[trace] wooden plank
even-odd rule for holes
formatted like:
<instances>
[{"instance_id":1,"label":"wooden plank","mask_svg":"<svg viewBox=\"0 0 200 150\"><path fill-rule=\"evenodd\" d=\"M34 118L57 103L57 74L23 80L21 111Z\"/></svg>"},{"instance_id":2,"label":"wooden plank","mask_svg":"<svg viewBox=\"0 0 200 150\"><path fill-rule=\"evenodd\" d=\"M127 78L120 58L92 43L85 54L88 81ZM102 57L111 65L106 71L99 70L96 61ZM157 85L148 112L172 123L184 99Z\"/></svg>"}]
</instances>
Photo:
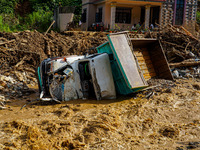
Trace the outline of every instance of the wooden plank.
<instances>
[{"instance_id":1,"label":"wooden plank","mask_svg":"<svg viewBox=\"0 0 200 150\"><path fill-rule=\"evenodd\" d=\"M140 66L141 70L144 70L150 72L155 72L154 68L141 67Z\"/></svg>"},{"instance_id":2,"label":"wooden plank","mask_svg":"<svg viewBox=\"0 0 200 150\"><path fill-rule=\"evenodd\" d=\"M150 57L148 60L146 57L146 59L143 57L137 57L137 60L140 61L150 60Z\"/></svg>"},{"instance_id":3,"label":"wooden plank","mask_svg":"<svg viewBox=\"0 0 200 150\"><path fill-rule=\"evenodd\" d=\"M142 73L144 74L155 73L154 71L145 70L141 70Z\"/></svg>"},{"instance_id":4,"label":"wooden plank","mask_svg":"<svg viewBox=\"0 0 200 150\"><path fill-rule=\"evenodd\" d=\"M158 75L154 74L149 74L151 75L148 74L144 74L146 75L143 75L146 81L147 80L153 78L151 77L156 77Z\"/></svg>"},{"instance_id":5,"label":"wooden plank","mask_svg":"<svg viewBox=\"0 0 200 150\"><path fill-rule=\"evenodd\" d=\"M145 60L151 60L150 56L137 56L138 59L142 59L143 58Z\"/></svg>"},{"instance_id":6,"label":"wooden plank","mask_svg":"<svg viewBox=\"0 0 200 150\"><path fill-rule=\"evenodd\" d=\"M146 65L151 64L153 65L152 61L150 59L148 60L138 60L138 63L143 64L148 64Z\"/></svg>"},{"instance_id":7,"label":"wooden plank","mask_svg":"<svg viewBox=\"0 0 200 150\"><path fill-rule=\"evenodd\" d=\"M148 51L134 51L134 54L137 56L149 56L149 55Z\"/></svg>"},{"instance_id":8,"label":"wooden plank","mask_svg":"<svg viewBox=\"0 0 200 150\"><path fill-rule=\"evenodd\" d=\"M147 74L143 74L145 75L156 76L156 73L149 73Z\"/></svg>"},{"instance_id":9,"label":"wooden plank","mask_svg":"<svg viewBox=\"0 0 200 150\"><path fill-rule=\"evenodd\" d=\"M148 68L154 68L152 63L150 62L151 63L139 62L139 66L142 66Z\"/></svg>"},{"instance_id":10,"label":"wooden plank","mask_svg":"<svg viewBox=\"0 0 200 150\"><path fill-rule=\"evenodd\" d=\"M156 75L153 64L152 63L151 59L149 55L149 53L146 48L139 49L138 47L138 49L134 51L134 53L136 56L138 60L139 65L145 79L145 80L149 80L151 78L156 76Z\"/></svg>"}]
</instances>

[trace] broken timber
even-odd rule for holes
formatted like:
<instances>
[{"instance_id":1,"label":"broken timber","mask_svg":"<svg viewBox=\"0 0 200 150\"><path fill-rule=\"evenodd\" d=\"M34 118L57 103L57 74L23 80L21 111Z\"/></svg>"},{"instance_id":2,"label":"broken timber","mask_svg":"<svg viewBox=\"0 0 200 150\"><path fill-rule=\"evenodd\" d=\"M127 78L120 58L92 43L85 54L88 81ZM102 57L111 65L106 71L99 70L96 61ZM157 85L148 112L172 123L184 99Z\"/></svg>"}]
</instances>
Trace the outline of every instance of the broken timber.
<instances>
[{"instance_id":1,"label":"broken timber","mask_svg":"<svg viewBox=\"0 0 200 150\"><path fill-rule=\"evenodd\" d=\"M174 68L179 67L184 67L191 66L195 66L200 65L200 61L197 61L193 62L186 62L174 63L170 63L169 66Z\"/></svg>"}]
</instances>

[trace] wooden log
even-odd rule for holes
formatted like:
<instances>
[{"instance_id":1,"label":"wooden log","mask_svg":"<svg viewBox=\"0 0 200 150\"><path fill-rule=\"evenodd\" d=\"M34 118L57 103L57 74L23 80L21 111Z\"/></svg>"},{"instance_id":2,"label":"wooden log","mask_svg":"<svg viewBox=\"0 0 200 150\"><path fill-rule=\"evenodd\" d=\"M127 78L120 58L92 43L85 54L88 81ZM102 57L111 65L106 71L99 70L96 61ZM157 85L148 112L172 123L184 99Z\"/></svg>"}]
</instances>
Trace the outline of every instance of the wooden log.
<instances>
[{"instance_id":1,"label":"wooden log","mask_svg":"<svg viewBox=\"0 0 200 150\"><path fill-rule=\"evenodd\" d=\"M160 41L163 43L164 43L175 46L181 48L185 49L185 47L178 45L177 44L165 41Z\"/></svg>"},{"instance_id":2,"label":"wooden log","mask_svg":"<svg viewBox=\"0 0 200 150\"><path fill-rule=\"evenodd\" d=\"M27 54L26 56L23 57L22 60L15 65L16 68L24 63L24 60L28 58Z\"/></svg>"},{"instance_id":3,"label":"wooden log","mask_svg":"<svg viewBox=\"0 0 200 150\"><path fill-rule=\"evenodd\" d=\"M133 37L134 36L137 35L144 25L144 22L137 31L138 32L134 33Z\"/></svg>"},{"instance_id":4,"label":"wooden log","mask_svg":"<svg viewBox=\"0 0 200 150\"><path fill-rule=\"evenodd\" d=\"M4 45L15 41L15 39L1 43L0 44L0 45Z\"/></svg>"},{"instance_id":5,"label":"wooden log","mask_svg":"<svg viewBox=\"0 0 200 150\"><path fill-rule=\"evenodd\" d=\"M181 29L189 36L193 38L198 41L200 41L192 35L189 31L182 26L180 26L180 30Z\"/></svg>"},{"instance_id":6,"label":"wooden log","mask_svg":"<svg viewBox=\"0 0 200 150\"><path fill-rule=\"evenodd\" d=\"M150 28L147 28L151 38L153 38L150 30L148 29Z\"/></svg>"},{"instance_id":7,"label":"wooden log","mask_svg":"<svg viewBox=\"0 0 200 150\"><path fill-rule=\"evenodd\" d=\"M0 47L0 50L5 51L3 52L8 51L18 51L26 53L35 54L39 55L39 56L41 55L35 52L28 51L15 49L9 49L4 47Z\"/></svg>"},{"instance_id":8,"label":"wooden log","mask_svg":"<svg viewBox=\"0 0 200 150\"><path fill-rule=\"evenodd\" d=\"M189 41L185 48L185 52L188 53L187 49L190 43Z\"/></svg>"},{"instance_id":9,"label":"wooden log","mask_svg":"<svg viewBox=\"0 0 200 150\"><path fill-rule=\"evenodd\" d=\"M189 34L185 33L182 32L177 30L178 29L173 26L169 24L169 26L172 28L168 28L173 32L178 33L186 36L189 37L189 38L197 41L200 42L199 40L192 35L191 37ZM186 28L185 30L187 31ZM175 30L175 31L174 32L174 30ZM188 30L188 32L189 32L189 31Z\"/></svg>"},{"instance_id":10,"label":"wooden log","mask_svg":"<svg viewBox=\"0 0 200 150\"><path fill-rule=\"evenodd\" d=\"M35 70L32 68L25 68L20 67L16 68L16 70L24 72L22 71L24 71L35 74Z\"/></svg>"},{"instance_id":11,"label":"wooden log","mask_svg":"<svg viewBox=\"0 0 200 150\"><path fill-rule=\"evenodd\" d=\"M200 65L200 61L194 61L190 62L186 62L174 63L170 63L169 66L174 68L179 67L185 67L192 66L196 66Z\"/></svg>"},{"instance_id":12,"label":"wooden log","mask_svg":"<svg viewBox=\"0 0 200 150\"><path fill-rule=\"evenodd\" d=\"M55 20L53 20L53 21L47 30L44 35L46 35L49 31L55 22Z\"/></svg>"},{"instance_id":13,"label":"wooden log","mask_svg":"<svg viewBox=\"0 0 200 150\"><path fill-rule=\"evenodd\" d=\"M0 37L0 41L1 40L7 41L7 39L3 37Z\"/></svg>"}]
</instances>

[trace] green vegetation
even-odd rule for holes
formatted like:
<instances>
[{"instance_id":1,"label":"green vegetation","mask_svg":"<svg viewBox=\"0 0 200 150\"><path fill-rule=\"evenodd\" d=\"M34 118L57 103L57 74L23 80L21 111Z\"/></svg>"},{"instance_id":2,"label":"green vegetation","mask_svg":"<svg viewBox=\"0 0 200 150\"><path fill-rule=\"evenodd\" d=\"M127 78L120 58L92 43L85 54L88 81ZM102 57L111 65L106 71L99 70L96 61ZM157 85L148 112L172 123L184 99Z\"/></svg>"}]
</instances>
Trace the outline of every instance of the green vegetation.
<instances>
[{"instance_id":1,"label":"green vegetation","mask_svg":"<svg viewBox=\"0 0 200 150\"><path fill-rule=\"evenodd\" d=\"M200 11L197 11L196 18L197 23L200 24Z\"/></svg>"},{"instance_id":2,"label":"green vegetation","mask_svg":"<svg viewBox=\"0 0 200 150\"><path fill-rule=\"evenodd\" d=\"M74 6L75 8L75 13L74 20L76 24L80 20L81 14L81 0L29 0L1 0L0 3L0 31L11 32L21 31L26 30L33 30L35 29L41 32L44 32L49 26L52 20L54 9L59 6Z\"/></svg>"}]
</instances>

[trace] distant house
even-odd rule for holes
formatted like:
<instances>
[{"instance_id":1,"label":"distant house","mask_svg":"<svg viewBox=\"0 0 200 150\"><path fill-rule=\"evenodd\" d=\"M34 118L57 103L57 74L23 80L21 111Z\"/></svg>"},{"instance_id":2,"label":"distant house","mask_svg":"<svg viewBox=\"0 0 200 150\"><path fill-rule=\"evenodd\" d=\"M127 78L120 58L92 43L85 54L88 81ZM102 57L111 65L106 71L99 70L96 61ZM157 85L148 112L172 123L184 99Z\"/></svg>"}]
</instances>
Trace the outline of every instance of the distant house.
<instances>
[{"instance_id":1,"label":"distant house","mask_svg":"<svg viewBox=\"0 0 200 150\"><path fill-rule=\"evenodd\" d=\"M141 26L144 22L144 26L147 28L152 24L155 26L156 23L162 26L167 24L178 25L183 25L189 29L194 29L196 18L197 4L197 0L114 0L116 1L110 0L82 0L82 30L87 30L93 23L102 22L105 28L113 29L117 27L118 28L131 29L132 26L140 23Z\"/></svg>"}]
</instances>

